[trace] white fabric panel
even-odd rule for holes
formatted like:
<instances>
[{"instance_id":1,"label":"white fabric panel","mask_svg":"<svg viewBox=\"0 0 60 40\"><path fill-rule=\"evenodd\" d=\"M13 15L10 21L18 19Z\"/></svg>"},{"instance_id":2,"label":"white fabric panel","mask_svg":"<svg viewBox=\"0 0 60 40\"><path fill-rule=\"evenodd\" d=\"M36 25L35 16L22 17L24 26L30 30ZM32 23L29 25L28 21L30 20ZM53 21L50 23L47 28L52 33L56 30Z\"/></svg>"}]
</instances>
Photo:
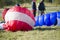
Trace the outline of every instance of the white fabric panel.
<instances>
[{"instance_id":1,"label":"white fabric panel","mask_svg":"<svg viewBox=\"0 0 60 40\"><path fill-rule=\"evenodd\" d=\"M31 26L34 26L35 23L33 19L29 16L23 13L17 12L8 12L10 13L7 12L5 16L5 20L6 22L12 20L16 20L25 22Z\"/></svg>"},{"instance_id":2,"label":"white fabric panel","mask_svg":"<svg viewBox=\"0 0 60 40\"><path fill-rule=\"evenodd\" d=\"M60 26L60 18L57 18L57 26Z\"/></svg>"}]
</instances>

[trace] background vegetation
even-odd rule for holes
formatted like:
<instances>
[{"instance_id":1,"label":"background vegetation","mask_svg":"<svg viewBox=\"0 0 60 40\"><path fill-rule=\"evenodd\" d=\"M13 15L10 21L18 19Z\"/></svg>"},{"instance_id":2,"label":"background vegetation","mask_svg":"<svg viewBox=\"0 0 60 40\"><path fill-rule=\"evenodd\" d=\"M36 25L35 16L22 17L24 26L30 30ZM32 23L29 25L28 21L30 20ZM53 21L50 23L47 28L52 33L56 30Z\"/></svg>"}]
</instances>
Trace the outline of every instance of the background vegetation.
<instances>
[{"instance_id":1,"label":"background vegetation","mask_svg":"<svg viewBox=\"0 0 60 40\"><path fill-rule=\"evenodd\" d=\"M13 5L17 3L23 4L24 3L31 3L33 1L31 0L0 0L0 8L6 6ZM60 4L60 0L44 0L44 1L49 3ZM38 2L40 2L40 0L35 0Z\"/></svg>"}]
</instances>

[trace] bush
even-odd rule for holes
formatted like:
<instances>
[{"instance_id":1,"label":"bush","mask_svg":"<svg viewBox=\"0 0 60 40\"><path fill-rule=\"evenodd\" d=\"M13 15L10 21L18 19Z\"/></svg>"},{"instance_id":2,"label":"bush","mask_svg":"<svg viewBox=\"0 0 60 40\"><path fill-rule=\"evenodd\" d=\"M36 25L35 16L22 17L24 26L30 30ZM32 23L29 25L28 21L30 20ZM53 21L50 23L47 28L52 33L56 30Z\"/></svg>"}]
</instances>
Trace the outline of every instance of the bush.
<instances>
[{"instance_id":1,"label":"bush","mask_svg":"<svg viewBox=\"0 0 60 40\"><path fill-rule=\"evenodd\" d=\"M19 4L25 3L29 3L33 0L22 0L24 1L20 0L3 0L5 1L1 0L0 1L0 7L9 6L9 5L13 5L17 3L21 3ZM1 6L1 4L2 4L2 5Z\"/></svg>"}]
</instances>

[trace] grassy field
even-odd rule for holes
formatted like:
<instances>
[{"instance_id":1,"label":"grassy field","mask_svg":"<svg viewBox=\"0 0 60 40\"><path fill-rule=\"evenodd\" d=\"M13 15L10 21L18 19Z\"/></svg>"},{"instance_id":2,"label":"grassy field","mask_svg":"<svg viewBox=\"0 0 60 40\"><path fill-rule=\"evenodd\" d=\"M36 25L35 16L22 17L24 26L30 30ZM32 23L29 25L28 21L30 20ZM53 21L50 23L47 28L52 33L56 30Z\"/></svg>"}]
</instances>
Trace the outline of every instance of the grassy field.
<instances>
[{"instance_id":1,"label":"grassy field","mask_svg":"<svg viewBox=\"0 0 60 40\"><path fill-rule=\"evenodd\" d=\"M13 32L2 30L0 30L0 40L60 40L60 27L54 26L56 27L53 27L49 28L51 27L46 28L48 27L42 28L38 28L37 26L34 30L28 31L24 31L26 32L22 31ZM55 7L50 7L46 6L46 10L45 13L50 12L56 11L60 10L60 7L57 7L53 6ZM1 16L1 12L2 12L0 9L0 22L2 20Z\"/></svg>"},{"instance_id":2,"label":"grassy field","mask_svg":"<svg viewBox=\"0 0 60 40\"><path fill-rule=\"evenodd\" d=\"M0 40L60 40L60 29L56 28L40 28L42 29L37 28L36 29L29 31L24 32L20 31L14 32L8 32L10 31L7 32L3 30L0 30Z\"/></svg>"}]
</instances>

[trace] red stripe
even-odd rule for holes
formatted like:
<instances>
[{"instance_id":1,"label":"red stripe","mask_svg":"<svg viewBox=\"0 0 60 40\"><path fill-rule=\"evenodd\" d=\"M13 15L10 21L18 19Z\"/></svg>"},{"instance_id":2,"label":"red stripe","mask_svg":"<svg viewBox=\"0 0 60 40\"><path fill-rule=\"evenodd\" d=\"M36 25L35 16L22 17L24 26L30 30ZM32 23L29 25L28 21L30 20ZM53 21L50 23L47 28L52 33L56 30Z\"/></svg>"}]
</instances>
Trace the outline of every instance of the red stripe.
<instances>
[{"instance_id":1,"label":"red stripe","mask_svg":"<svg viewBox=\"0 0 60 40\"><path fill-rule=\"evenodd\" d=\"M31 11L26 8L24 8L17 6L12 7L9 11L8 9L8 12L20 12L28 15L29 16L35 21L34 16Z\"/></svg>"},{"instance_id":2,"label":"red stripe","mask_svg":"<svg viewBox=\"0 0 60 40\"><path fill-rule=\"evenodd\" d=\"M14 20L12 21L8 21L4 26L5 29L11 31L19 31L17 30L26 31L34 29L30 26L30 25L26 23L21 21Z\"/></svg>"},{"instance_id":3,"label":"red stripe","mask_svg":"<svg viewBox=\"0 0 60 40\"><path fill-rule=\"evenodd\" d=\"M8 10L9 9L5 8L2 13L2 17L5 21L5 15Z\"/></svg>"}]
</instances>

